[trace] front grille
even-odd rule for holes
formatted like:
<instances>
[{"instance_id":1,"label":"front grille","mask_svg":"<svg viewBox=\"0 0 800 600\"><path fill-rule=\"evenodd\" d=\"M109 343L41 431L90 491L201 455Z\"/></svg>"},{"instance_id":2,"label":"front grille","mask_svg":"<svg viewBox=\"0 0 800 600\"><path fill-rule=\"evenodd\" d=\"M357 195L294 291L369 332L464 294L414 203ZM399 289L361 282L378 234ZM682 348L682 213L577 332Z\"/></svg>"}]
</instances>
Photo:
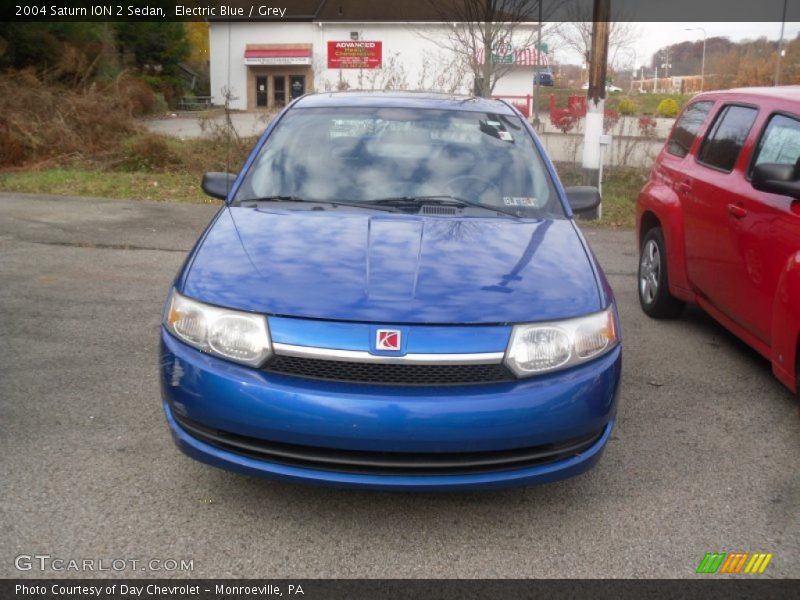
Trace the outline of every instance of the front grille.
<instances>
[{"instance_id":1,"label":"front grille","mask_svg":"<svg viewBox=\"0 0 800 600\"><path fill-rule=\"evenodd\" d=\"M595 444L603 434L603 430L561 442L525 448L508 450L456 453L416 453L359 451L307 446L275 442L235 434L207 427L174 413L176 420L187 433L201 441L222 449L253 458L286 465L328 471L391 475L434 475L482 473L525 468L566 459L580 454Z\"/></svg>"},{"instance_id":2,"label":"front grille","mask_svg":"<svg viewBox=\"0 0 800 600\"><path fill-rule=\"evenodd\" d=\"M515 380L512 373L501 363L491 364L402 364L394 363L342 361L280 355L275 355L261 368L265 371L310 379L318 379L334 381L391 385L430 386L506 382Z\"/></svg>"}]
</instances>

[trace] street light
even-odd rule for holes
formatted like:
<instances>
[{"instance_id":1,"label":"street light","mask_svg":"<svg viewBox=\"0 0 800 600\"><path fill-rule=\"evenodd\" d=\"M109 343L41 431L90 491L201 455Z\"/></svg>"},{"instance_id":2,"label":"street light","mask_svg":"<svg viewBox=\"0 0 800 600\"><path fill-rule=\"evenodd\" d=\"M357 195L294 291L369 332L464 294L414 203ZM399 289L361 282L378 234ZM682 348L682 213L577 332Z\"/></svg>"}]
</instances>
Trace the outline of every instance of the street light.
<instances>
[{"instance_id":1,"label":"street light","mask_svg":"<svg viewBox=\"0 0 800 600\"><path fill-rule=\"evenodd\" d=\"M702 53L701 74L701 92L704 91L704 80L705 64L706 46L707 34L705 29L701 27L695 27L691 28L685 28L686 31L690 31L695 30L702 31L703 35L703 49Z\"/></svg>"}]
</instances>

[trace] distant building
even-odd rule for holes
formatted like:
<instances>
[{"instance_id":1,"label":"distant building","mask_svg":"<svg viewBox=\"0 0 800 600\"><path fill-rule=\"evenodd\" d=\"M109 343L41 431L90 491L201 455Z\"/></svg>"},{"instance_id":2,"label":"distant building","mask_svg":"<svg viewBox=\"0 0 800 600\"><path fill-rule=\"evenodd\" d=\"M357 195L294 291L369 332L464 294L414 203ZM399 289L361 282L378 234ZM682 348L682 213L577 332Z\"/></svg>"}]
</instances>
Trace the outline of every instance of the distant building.
<instances>
[{"instance_id":1,"label":"distant building","mask_svg":"<svg viewBox=\"0 0 800 600\"><path fill-rule=\"evenodd\" d=\"M660 77L662 78L634 79L632 83L632 89L647 93L690 94L700 93L703 82L703 78L699 75L686 75L682 76L672 76L668 78ZM705 80L705 88L710 90L709 85L712 75L706 75Z\"/></svg>"},{"instance_id":2,"label":"distant building","mask_svg":"<svg viewBox=\"0 0 800 600\"><path fill-rule=\"evenodd\" d=\"M209 30L210 54L210 85L213 104L224 104L226 89L230 89L232 108L246 110L278 108L306 92L345 89L427 89L471 94L475 83L467 58L454 52L446 43L448 31L457 26L451 23L351 22L314 20L309 22L211 22ZM493 95L509 97L521 108L532 91L536 64L549 65L548 56L527 45L512 41L495 49L492 59L509 70L497 83ZM534 22L518 25L519 38L529 40L537 26ZM479 63L485 58L479 54L474 60Z\"/></svg>"}]
</instances>

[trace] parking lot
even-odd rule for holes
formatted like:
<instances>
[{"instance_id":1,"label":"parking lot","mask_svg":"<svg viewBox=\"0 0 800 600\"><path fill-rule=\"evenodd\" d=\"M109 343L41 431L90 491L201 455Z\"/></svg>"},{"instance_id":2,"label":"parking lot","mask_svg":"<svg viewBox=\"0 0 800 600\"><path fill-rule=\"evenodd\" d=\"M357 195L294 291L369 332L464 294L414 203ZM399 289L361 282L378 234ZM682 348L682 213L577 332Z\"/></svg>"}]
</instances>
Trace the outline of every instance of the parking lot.
<instances>
[{"instance_id":1,"label":"parking lot","mask_svg":"<svg viewBox=\"0 0 800 600\"><path fill-rule=\"evenodd\" d=\"M194 572L121 573L128 576L272 577L691 577L706 552L774 552L766 577L796 577L800 571L800 423L797 399L774 379L768 363L698 310L690 309L676 322L653 322L640 313L635 289L636 251L633 232L588 228L586 233L618 296L623 328L624 366L617 427L599 466L578 478L540 487L486 493L398 494L303 487L240 476L195 463L175 450L162 414L157 377L157 336L163 299L186 253L215 211L216 206L0 195L0 577L54 576L50 571L17 572L13 560L20 554L47 554L67 559L193 559ZM57 576L80 576L92 573L62 572Z\"/></svg>"}]
</instances>

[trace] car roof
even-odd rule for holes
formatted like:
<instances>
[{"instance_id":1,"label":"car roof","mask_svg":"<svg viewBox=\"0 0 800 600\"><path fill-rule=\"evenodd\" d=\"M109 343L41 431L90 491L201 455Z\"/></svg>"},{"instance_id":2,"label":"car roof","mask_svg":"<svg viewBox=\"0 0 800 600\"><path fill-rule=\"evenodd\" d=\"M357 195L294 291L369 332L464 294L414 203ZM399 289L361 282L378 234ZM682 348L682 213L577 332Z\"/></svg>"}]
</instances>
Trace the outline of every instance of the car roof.
<instances>
[{"instance_id":1,"label":"car roof","mask_svg":"<svg viewBox=\"0 0 800 600\"><path fill-rule=\"evenodd\" d=\"M398 108L452 110L482 112L509 115L516 115L515 111L503 101L487 98L433 92L393 91L347 91L345 92L329 92L309 94L300 98L294 106L300 108L343 107Z\"/></svg>"},{"instance_id":2,"label":"car roof","mask_svg":"<svg viewBox=\"0 0 800 600\"><path fill-rule=\"evenodd\" d=\"M800 102L800 85L792 85L790 86L749 87L712 91L703 93L697 96L697 99L707 98L710 99L720 98L731 99L749 99L755 102L759 100L771 100L793 104Z\"/></svg>"}]
</instances>

